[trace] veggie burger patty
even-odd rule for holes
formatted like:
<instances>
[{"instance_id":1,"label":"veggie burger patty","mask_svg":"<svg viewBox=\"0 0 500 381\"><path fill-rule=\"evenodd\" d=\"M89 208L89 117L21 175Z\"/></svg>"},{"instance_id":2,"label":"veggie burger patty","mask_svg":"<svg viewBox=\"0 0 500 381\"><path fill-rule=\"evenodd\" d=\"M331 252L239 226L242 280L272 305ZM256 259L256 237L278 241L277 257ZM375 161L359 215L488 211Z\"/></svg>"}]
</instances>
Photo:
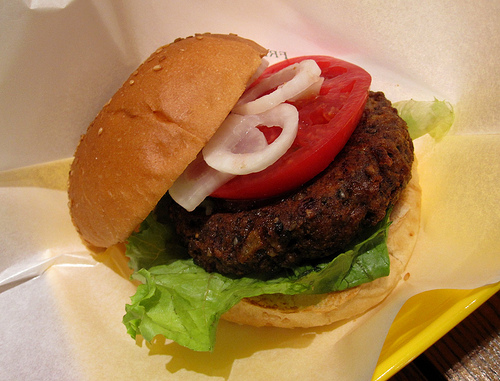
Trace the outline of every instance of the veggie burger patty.
<instances>
[{"instance_id":1,"label":"veggie burger patty","mask_svg":"<svg viewBox=\"0 0 500 381\"><path fill-rule=\"evenodd\" d=\"M382 92L370 92L362 117L346 146L326 170L294 192L278 198L258 201L231 201L209 198L191 214L170 199L167 193L157 206L156 211L159 221L168 216L175 224L177 232L197 264L210 272L215 271L225 274L239 276L255 273L270 275L298 265L308 260L313 260L338 254L367 227L374 226L383 219L389 207L394 204L410 179L413 160L413 145L404 122Z\"/></svg>"}]
</instances>

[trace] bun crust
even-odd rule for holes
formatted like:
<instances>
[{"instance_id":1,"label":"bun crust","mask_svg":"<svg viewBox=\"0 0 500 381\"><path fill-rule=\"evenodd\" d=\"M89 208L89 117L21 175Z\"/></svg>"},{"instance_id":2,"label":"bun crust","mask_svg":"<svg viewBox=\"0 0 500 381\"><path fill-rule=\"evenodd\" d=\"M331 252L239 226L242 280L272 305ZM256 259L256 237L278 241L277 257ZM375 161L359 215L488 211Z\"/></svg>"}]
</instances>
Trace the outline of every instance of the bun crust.
<instances>
[{"instance_id":1,"label":"bun crust","mask_svg":"<svg viewBox=\"0 0 500 381\"><path fill-rule=\"evenodd\" d=\"M181 173L198 154L218 128L243 93L248 82L259 66L267 50L252 41L233 35L204 34L177 40L171 44L159 48L132 74L97 116L81 139L76 151L69 178L69 205L73 223L85 242L96 247L108 247L116 243L125 241L131 233L147 216Z\"/></svg>"},{"instance_id":2,"label":"bun crust","mask_svg":"<svg viewBox=\"0 0 500 381\"><path fill-rule=\"evenodd\" d=\"M392 223L389 229L387 245L390 257L390 275L356 287L342 291L319 295L268 295L244 299L223 315L223 319L237 323L255 326L270 326L288 328L306 328L326 325L346 319L352 319L372 308L384 300L402 278L407 264L415 246L420 223L421 194L415 160L412 169L412 178L400 197L391 214Z\"/></svg>"}]
</instances>

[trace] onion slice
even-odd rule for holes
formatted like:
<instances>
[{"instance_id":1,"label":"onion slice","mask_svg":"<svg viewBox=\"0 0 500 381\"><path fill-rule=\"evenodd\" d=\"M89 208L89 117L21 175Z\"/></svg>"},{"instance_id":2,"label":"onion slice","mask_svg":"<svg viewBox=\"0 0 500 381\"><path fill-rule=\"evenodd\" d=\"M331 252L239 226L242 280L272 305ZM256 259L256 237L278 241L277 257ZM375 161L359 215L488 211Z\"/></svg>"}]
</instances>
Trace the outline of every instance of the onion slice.
<instances>
[{"instance_id":1,"label":"onion slice","mask_svg":"<svg viewBox=\"0 0 500 381\"><path fill-rule=\"evenodd\" d=\"M175 181L168 191L173 200L188 211L191 212L208 196L222 185L234 177L234 175L220 172L208 166L200 153L198 156Z\"/></svg>"},{"instance_id":2,"label":"onion slice","mask_svg":"<svg viewBox=\"0 0 500 381\"><path fill-rule=\"evenodd\" d=\"M314 60L305 60L289 66L260 81L257 85L245 92L233 109L233 113L244 115L257 114L262 113L290 99L295 99L301 94L311 94L306 90L310 88L318 91L322 83L321 74L321 70L318 65ZM277 88L268 95L261 95L274 88ZM311 86L319 82L319 86L311 87Z\"/></svg>"},{"instance_id":3,"label":"onion slice","mask_svg":"<svg viewBox=\"0 0 500 381\"><path fill-rule=\"evenodd\" d=\"M277 161L291 146L297 134L298 128L298 110L290 104L283 103L263 113L255 115L244 115L230 114L202 151L205 160L209 166L219 171L236 175L244 175L261 171ZM261 134L265 141L263 133L257 127L259 126L281 126L282 130L279 136L270 144L258 144L255 148L250 144L245 144L245 140L249 139L253 141Z\"/></svg>"},{"instance_id":4,"label":"onion slice","mask_svg":"<svg viewBox=\"0 0 500 381\"><path fill-rule=\"evenodd\" d=\"M238 174L246 174L263 170L276 161L289 149L296 136L298 128L298 112L294 106L287 104L282 104L262 114L245 116L230 114L209 142L198 156L186 169L170 188L169 192L174 201L191 213L207 196ZM281 134L269 145L264 135L257 127L261 125L270 127L275 126L282 126Z\"/></svg>"}]
</instances>

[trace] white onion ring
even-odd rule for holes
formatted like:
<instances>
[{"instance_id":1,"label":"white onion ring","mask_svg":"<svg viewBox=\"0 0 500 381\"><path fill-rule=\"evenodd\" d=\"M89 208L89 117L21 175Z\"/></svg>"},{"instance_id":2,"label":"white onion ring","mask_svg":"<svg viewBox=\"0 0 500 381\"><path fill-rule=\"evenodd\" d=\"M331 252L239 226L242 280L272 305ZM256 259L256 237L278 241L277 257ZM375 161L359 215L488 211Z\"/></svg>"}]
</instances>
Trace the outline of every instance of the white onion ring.
<instances>
[{"instance_id":1,"label":"white onion ring","mask_svg":"<svg viewBox=\"0 0 500 381\"><path fill-rule=\"evenodd\" d=\"M214 136L210 142L215 138L219 143L227 156L232 157L245 158L252 162L257 155L259 167L270 165L285 153L295 138L298 127L298 113L295 107L288 104L283 104L264 114L245 116L230 114L218 131L226 131L222 133L217 132L218 137ZM214 191L234 177L235 174L220 171L209 166L204 159L201 153L186 169L170 188L169 192L174 201L190 212L200 205L202 201ZM255 126L266 125L270 126L283 125L283 131L273 143L269 145L263 133ZM217 156L220 148L215 148Z\"/></svg>"},{"instance_id":2,"label":"white onion ring","mask_svg":"<svg viewBox=\"0 0 500 381\"><path fill-rule=\"evenodd\" d=\"M220 172L207 165L200 154L186 169L170 188L169 192L172 199L189 212L193 211L203 200L222 185L234 177L234 175Z\"/></svg>"},{"instance_id":3,"label":"white onion ring","mask_svg":"<svg viewBox=\"0 0 500 381\"><path fill-rule=\"evenodd\" d=\"M290 99L295 98L300 94L304 92L317 82L321 80L321 70L314 60L305 60L289 66L279 71L264 79L244 94L233 109L233 113L244 115L257 114L264 112ZM262 96L261 95L267 91L277 87L272 93Z\"/></svg>"},{"instance_id":4,"label":"white onion ring","mask_svg":"<svg viewBox=\"0 0 500 381\"><path fill-rule=\"evenodd\" d=\"M283 103L263 113L255 115L244 115L230 114L202 151L204 158L208 165L219 171L236 175L244 175L261 171L277 161L290 147L295 139L298 129L298 110L290 104ZM240 149L247 136L255 136L258 132L263 135L256 127L260 125L271 127L276 126L283 127L280 134L270 145L248 149Z\"/></svg>"}]
</instances>

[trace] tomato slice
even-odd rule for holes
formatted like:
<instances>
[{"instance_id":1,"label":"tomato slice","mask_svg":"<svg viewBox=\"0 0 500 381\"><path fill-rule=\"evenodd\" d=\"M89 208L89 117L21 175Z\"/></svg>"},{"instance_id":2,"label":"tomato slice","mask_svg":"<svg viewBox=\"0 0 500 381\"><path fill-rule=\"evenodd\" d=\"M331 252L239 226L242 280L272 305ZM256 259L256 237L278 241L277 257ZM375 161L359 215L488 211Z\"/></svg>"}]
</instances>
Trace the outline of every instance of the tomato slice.
<instances>
[{"instance_id":1,"label":"tomato slice","mask_svg":"<svg viewBox=\"0 0 500 381\"><path fill-rule=\"evenodd\" d=\"M334 159L346 143L360 120L368 96L368 92L371 82L371 76L363 69L355 65L336 58L325 56L303 56L280 62L267 68L258 81L290 65L306 59L314 59L322 71L321 76L325 78L319 94L315 97L290 103L297 107L299 114L299 127L297 136L291 148L276 162L261 172L235 177L212 193L213 197L229 199L259 199L273 197L294 189L307 182L325 169Z\"/></svg>"}]
</instances>

